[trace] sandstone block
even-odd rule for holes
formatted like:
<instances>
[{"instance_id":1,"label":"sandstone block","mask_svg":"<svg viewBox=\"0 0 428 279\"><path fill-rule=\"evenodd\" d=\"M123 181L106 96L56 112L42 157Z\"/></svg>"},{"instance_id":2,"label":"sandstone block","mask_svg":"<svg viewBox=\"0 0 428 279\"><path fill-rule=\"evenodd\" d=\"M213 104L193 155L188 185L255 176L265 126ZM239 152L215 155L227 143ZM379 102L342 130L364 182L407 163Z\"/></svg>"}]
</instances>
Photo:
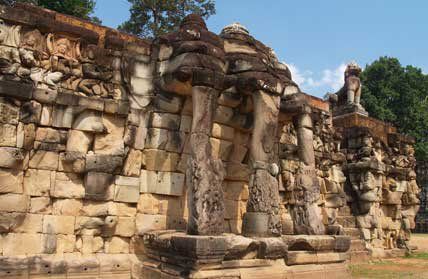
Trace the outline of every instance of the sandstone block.
<instances>
[{"instance_id":1,"label":"sandstone block","mask_svg":"<svg viewBox=\"0 0 428 279\"><path fill-rule=\"evenodd\" d=\"M104 109L104 100L99 98L94 97L94 98L82 96L79 96L78 102L78 106L84 108L97 111L103 111ZM95 85L94 89L98 88Z\"/></svg>"},{"instance_id":2,"label":"sandstone block","mask_svg":"<svg viewBox=\"0 0 428 279\"><path fill-rule=\"evenodd\" d=\"M76 243L76 248L83 254L90 254L99 252L103 252L104 248L104 242L102 237L97 236L85 235L81 235L83 236L79 237Z\"/></svg>"},{"instance_id":3,"label":"sandstone block","mask_svg":"<svg viewBox=\"0 0 428 279\"><path fill-rule=\"evenodd\" d=\"M72 129L86 132L101 133L105 132L106 128L103 123L103 119L101 113L95 111L89 110L85 110L76 116L74 121L73 122Z\"/></svg>"},{"instance_id":4,"label":"sandstone block","mask_svg":"<svg viewBox=\"0 0 428 279\"><path fill-rule=\"evenodd\" d=\"M248 152L248 148L242 145L234 144L232 153L231 153L229 161L237 163L242 163L246 157Z\"/></svg>"},{"instance_id":5,"label":"sandstone block","mask_svg":"<svg viewBox=\"0 0 428 279\"><path fill-rule=\"evenodd\" d=\"M59 198L83 198L85 194L85 190L82 179L78 175L71 173L57 172L55 176L55 182L51 191L51 196Z\"/></svg>"},{"instance_id":6,"label":"sandstone block","mask_svg":"<svg viewBox=\"0 0 428 279\"><path fill-rule=\"evenodd\" d=\"M64 128L71 128L73 121L74 114L73 107L74 106L61 106L57 105L53 107L52 121L52 125L53 127Z\"/></svg>"},{"instance_id":7,"label":"sandstone block","mask_svg":"<svg viewBox=\"0 0 428 279\"><path fill-rule=\"evenodd\" d=\"M42 150L37 150L37 151L30 155L29 167L32 168L36 169L49 170L58 170L59 153L55 152L48 151Z\"/></svg>"},{"instance_id":8,"label":"sandstone block","mask_svg":"<svg viewBox=\"0 0 428 279\"><path fill-rule=\"evenodd\" d=\"M17 143L17 127L14 125L7 124L3 124L1 125L0 126L0 146L4 146L15 147Z\"/></svg>"},{"instance_id":9,"label":"sandstone block","mask_svg":"<svg viewBox=\"0 0 428 279\"><path fill-rule=\"evenodd\" d=\"M41 233L42 231L43 215L39 214L23 214L17 218L16 221L15 225L12 229L12 232L21 233Z\"/></svg>"},{"instance_id":10,"label":"sandstone block","mask_svg":"<svg viewBox=\"0 0 428 279\"><path fill-rule=\"evenodd\" d=\"M50 126L52 125L52 121L53 107L49 105L43 105L42 108L41 116L40 121L40 125L45 126Z\"/></svg>"},{"instance_id":11,"label":"sandstone block","mask_svg":"<svg viewBox=\"0 0 428 279\"><path fill-rule=\"evenodd\" d=\"M52 171L46 170L29 169L25 172L24 181L24 193L31 196L49 196L51 187L51 179L54 178L55 172L50 172Z\"/></svg>"},{"instance_id":12,"label":"sandstone block","mask_svg":"<svg viewBox=\"0 0 428 279\"><path fill-rule=\"evenodd\" d=\"M212 130L212 137L220 139L228 140L229 141L233 141L234 137L234 128L224 125L216 123L213 123Z\"/></svg>"},{"instance_id":13,"label":"sandstone block","mask_svg":"<svg viewBox=\"0 0 428 279\"><path fill-rule=\"evenodd\" d=\"M17 145L15 145L19 148L22 148L26 150L30 150L33 149L34 140L35 140L36 131L36 127L34 123L27 124L23 125L20 121L17 128Z\"/></svg>"},{"instance_id":14,"label":"sandstone block","mask_svg":"<svg viewBox=\"0 0 428 279\"><path fill-rule=\"evenodd\" d=\"M94 216L102 216L113 215L110 213L112 210L112 205L115 203L111 202L99 202L91 201L87 200L89 201L84 201L83 206L80 211L80 215L93 217Z\"/></svg>"},{"instance_id":15,"label":"sandstone block","mask_svg":"<svg viewBox=\"0 0 428 279\"><path fill-rule=\"evenodd\" d=\"M159 206L160 202L156 195L148 194L142 193L144 194L141 194L137 205L137 209L138 213L148 214L151 215L155 214L159 214Z\"/></svg>"},{"instance_id":16,"label":"sandstone block","mask_svg":"<svg viewBox=\"0 0 428 279\"><path fill-rule=\"evenodd\" d=\"M136 230L137 234L142 235L147 232L154 230L164 230L166 229L166 225L167 217L163 215L155 215L141 214L137 214L136 217Z\"/></svg>"},{"instance_id":17,"label":"sandstone block","mask_svg":"<svg viewBox=\"0 0 428 279\"><path fill-rule=\"evenodd\" d=\"M20 121L26 124L31 123L39 123L40 118L41 114L41 108L42 108L41 104L35 101L30 101L25 103L21 106L20 115Z\"/></svg>"},{"instance_id":18,"label":"sandstone block","mask_svg":"<svg viewBox=\"0 0 428 279\"><path fill-rule=\"evenodd\" d=\"M57 248L56 252L59 254L66 253L70 253L75 252L76 235L66 235L60 234L58 235L57 236Z\"/></svg>"},{"instance_id":19,"label":"sandstone block","mask_svg":"<svg viewBox=\"0 0 428 279\"><path fill-rule=\"evenodd\" d=\"M181 118L180 127L180 131L188 133L191 132L192 122L192 116L184 115L182 115Z\"/></svg>"},{"instance_id":20,"label":"sandstone block","mask_svg":"<svg viewBox=\"0 0 428 279\"><path fill-rule=\"evenodd\" d=\"M212 154L214 158L223 160L224 161L228 161L232 151L233 151L233 143L229 141L222 140L215 138L210 138L210 142L212 150Z\"/></svg>"},{"instance_id":21,"label":"sandstone block","mask_svg":"<svg viewBox=\"0 0 428 279\"><path fill-rule=\"evenodd\" d=\"M52 234L74 234L75 217L73 216L48 215L45 215L43 219L43 233Z\"/></svg>"},{"instance_id":22,"label":"sandstone block","mask_svg":"<svg viewBox=\"0 0 428 279\"><path fill-rule=\"evenodd\" d=\"M111 209L109 212L110 215L114 215L128 217L135 217L137 210L134 206L125 203L121 203L115 202L111 208Z\"/></svg>"},{"instance_id":23,"label":"sandstone block","mask_svg":"<svg viewBox=\"0 0 428 279\"><path fill-rule=\"evenodd\" d=\"M227 174L225 180L240 181L249 181L250 174L250 170L248 166L244 164L241 164L229 162L225 167Z\"/></svg>"},{"instance_id":24,"label":"sandstone block","mask_svg":"<svg viewBox=\"0 0 428 279\"><path fill-rule=\"evenodd\" d=\"M179 97L173 96L172 94L168 94L168 93L163 92L159 94L157 94L154 100L154 105L156 109L156 110L165 112L174 113L179 113L182 107L182 99Z\"/></svg>"},{"instance_id":25,"label":"sandstone block","mask_svg":"<svg viewBox=\"0 0 428 279\"><path fill-rule=\"evenodd\" d=\"M168 134L169 130L163 129L153 128L148 129L145 145L145 148L152 149L159 149L164 150L168 142Z\"/></svg>"},{"instance_id":26,"label":"sandstone block","mask_svg":"<svg viewBox=\"0 0 428 279\"><path fill-rule=\"evenodd\" d=\"M135 233L135 217L119 217L116 226L110 230L104 233L107 235L112 235L124 237L130 237L134 235Z\"/></svg>"},{"instance_id":27,"label":"sandstone block","mask_svg":"<svg viewBox=\"0 0 428 279\"><path fill-rule=\"evenodd\" d=\"M85 177L84 183L85 187L85 197L90 199L101 200L108 200L112 198L112 193L114 178L112 174L97 172L88 172Z\"/></svg>"},{"instance_id":28,"label":"sandstone block","mask_svg":"<svg viewBox=\"0 0 428 279\"><path fill-rule=\"evenodd\" d=\"M152 95L153 85L153 80L150 78L131 77L131 83L132 91L135 95L142 96L148 96ZM141 103L142 108L143 107L145 106L145 102Z\"/></svg>"},{"instance_id":29,"label":"sandstone block","mask_svg":"<svg viewBox=\"0 0 428 279\"><path fill-rule=\"evenodd\" d=\"M154 128L161 128L171 130L178 130L180 126L181 117L180 116L175 114L165 113L154 112L151 116L150 126Z\"/></svg>"},{"instance_id":30,"label":"sandstone block","mask_svg":"<svg viewBox=\"0 0 428 279\"><path fill-rule=\"evenodd\" d=\"M54 215L73 216L77 216L80 214L80 210L82 209L83 204L81 200L73 199L57 199L53 202L52 209L52 214Z\"/></svg>"},{"instance_id":31,"label":"sandstone block","mask_svg":"<svg viewBox=\"0 0 428 279\"><path fill-rule=\"evenodd\" d=\"M0 99L0 123L11 124L15 125L18 124L19 111L19 107L12 102L2 97Z\"/></svg>"},{"instance_id":32,"label":"sandstone block","mask_svg":"<svg viewBox=\"0 0 428 279\"><path fill-rule=\"evenodd\" d=\"M153 193L166 195L181 196L183 195L183 192L185 175L180 173L166 172L158 172L142 170L141 175L141 184L140 191L144 193Z\"/></svg>"},{"instance_id":33,"label":"sandstone block","mask_svg":"<svg viewBox=\"0 0 428 279\"><path fill-rule=\"evenodd\" d=\"M4 194L0 195L0 212L27 212L29 205L29 198L27 195L15 194Z\"/></svg>"},{"instance_id":34,"label":"sandstone block","mask_svg":"<svg viewBox=\"0 0 428 279\"><path fill-rule=\"evenodd\" d=\"M130 150L125 160L124 166L123 169L123 175L128 176L134 176L136 177L140 175L141 166L142 162L142 152L139 150L134 149L130 149Z\"/></svg>"},{"instance_id":35,"label":"sandstone block","mask_svg":"<svg viewBox=\"0 0 428 279\"><path fill-rule=\"evenodd\" d=\"M36 213L51 214L52 212L51 202L49 197L32 197L30 201L30 210L28 210L32 213Z\"/></svg>"},{"instance_id":36,"label":"sandstone block","mask_svg":"<svg viewBox=\"0 0 428 279\"><path fill-rule=\"evenodd\" d=\"M13 233L9 233L4 237L3 242L3 255L6 256L21 255L30 254L39 254L43 252L42 234Z\"/></svg>"},{"instance_id":37,"label":"sandstone block","mask_svg":"<svg viewBox=\"0 0 428 279\"><path fill-rule=\"evenodd\" d=\"M111 254L129 253L129 244L130 240L129 238L117 237L115 236L105 241L105 252Z\"/></svg>"},{"instance_id":38,"label":"sandstone block","mask_svg":"<svg viewBox=\"0 0 428 279\"><path fill-rule=\"evenodd\" d=\"M86 162L86 155L85 153L73 152L63 152L59 154L59 160L58 171L63 172L68 172L81 173L85 172Z\"/></svg>"},{"instance_id":39,"label":"sandstone block","mask_svg":"<svg viewBox=\"0 0 428 279\"><path fill-rule=\"evenodd\" d=\"M249 194L249 192L248 183L240 181L226 181L228 182L224 182L223 186L224 194L225 199L239 201L241 200L244 201L248 200Z\"/></svg>"},{"instance_id":40,"label":"sandstone block","mask_svg":"<svg viewBox=\"0 0 428 279\"><path fill-rule=\"evenodd\" d=\"M23 193L23 172L18 170L8 169L4 169L0 168L0 193Z\"/></svg>"},{"instance_id":41,"label":"sandstone block","mask_svg":"<svg viewBox=\"0 0 428 279\"><path fill-rule=\"evenodd\" d=\"M137 203L139 197L140 189L139 185L116 185L115 190L114 201L124 202L131 203Z\"/></svg>"},{"instance_id":42,"label":"sandstone block","mask_svg":"<svg viewBox=\"0 0 428 279\"><path fill-rule=\"evenodd\" d=\"M145 149L143 152L143 158L142 163L147 170L166 171L175 171L178 163L180 160L180 154L168 152L160 150L154 149Z\"/></svg>"},{"instance_id":43,"label":"sandstone block","mask_svg":"<svg viewBox=\"0 0 428 279\"><path fill-rule=\"evenodd\" d=\"M103 122L107 132L104 134L96 134L94 142L94 152L97 154L120 155L124 155L124 138L125 119L116 117L113 115L107 115L107 114L103 116Z\"/></svg>"},{"instance_id":44,"label":"sandstone block","mask_svg":"<svg viewBox=\"0 0 428 279\"><path fill-rule=\"evenodd\" d=\"M82 131L74 130L69 130L68 138L66 148L67 152L77 152L86 154L88 151L91 145L93 140L93 136L91 133Z\"/></svg>"},{"instance_id":45,"label":"sandstone block","mask_svg":"<svg viewBox=\"0 0 428 279\"><path fill-rule=\"evenodd\" d=\"M24 162L25 158L25 152L21 149L9 147L0 147L0 167L16 169L22 169L23 167Z\"/></svg>"},{"instance_id":46,"label":"sandstone block","mask_svg":"<svg viewBox=\"0 0 428 279\"><path fill-rule=\"evenodd\" d=\"M37 141L51 143L65 143L67 139L67 132L60 130L50 128L38 127L36 131L35 140Z\"/></svg>"},{"instance_id":47,"label":"sandstone block","mask_svg":"<svg viewBox=\"0 0 428 279\"><path fill-rule=\"evenodd\" d=\"M115 173L114 174L120 173L123 163L123 157L119 156L115 156L99 154L87 154L86 157L86 162L85 166L86 168L86 172L94 171L95 172Z\"/></svg>"}]
</instances>

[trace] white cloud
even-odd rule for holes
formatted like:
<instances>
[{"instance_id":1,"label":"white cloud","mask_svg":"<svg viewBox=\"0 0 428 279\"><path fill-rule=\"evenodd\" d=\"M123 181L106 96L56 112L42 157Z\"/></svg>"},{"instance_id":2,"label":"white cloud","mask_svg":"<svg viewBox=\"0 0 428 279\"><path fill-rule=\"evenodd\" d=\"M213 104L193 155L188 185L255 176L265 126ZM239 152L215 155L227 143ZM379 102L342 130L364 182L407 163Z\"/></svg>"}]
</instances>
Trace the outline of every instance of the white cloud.
<instances>
[{"instance_id":1,"label":"white cloud","mask_svg":"<svg viewBox=\"0 0 428 279\"><path fill-rule=\"evenodd\" d=\"M318 75L314 75L313 72L305 70L306 71L302 71L294 64L287 64L292 74L293 79L300 87L303 91L314 94L319 95L323 95L328 92L335 92L339 90L343 85L344 81L344 72L346 68L346 63L342 63L334 69L325 69Z\"/></svg>"}]
</instances>

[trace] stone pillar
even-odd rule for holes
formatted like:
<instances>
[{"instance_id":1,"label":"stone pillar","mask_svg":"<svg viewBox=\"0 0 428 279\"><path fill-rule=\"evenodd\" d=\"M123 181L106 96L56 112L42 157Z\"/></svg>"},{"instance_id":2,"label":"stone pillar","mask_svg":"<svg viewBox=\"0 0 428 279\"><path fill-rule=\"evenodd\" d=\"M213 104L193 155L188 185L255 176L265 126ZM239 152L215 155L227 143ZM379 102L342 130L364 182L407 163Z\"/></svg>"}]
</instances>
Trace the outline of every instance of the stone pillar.
<instances>
[{"instance_id":1,"label":"stone pillar","mask_svg":"<svg viewBox=\"0 0 428 279\"><path fill-rule=\"evenodd\" d=\"M225 173L221 160L212 158L210 140L210 136L213 119L214 109L217 102L218 91L214 89L204 86L194 86L192 89L193 113L192 127L190 136L191 154L188 163L187 173L188 187L188 196L189 214L187 230L189 234L200 235L218 235L223 233L224 215L224 201L223 196L222 183Z\"/></svg>"},{"instance_id":2,"label":"stone pillar","mask_svg":"<svg viewBox=\"0 0 428 279\"><path fill-rule=\"evenodd\" d=\"M278 181L276 177L278 175L279 169L275 161L275 156L277 127L279 110L280 96L267 93L260 90L253 92L254 114L255 118L254 122L254 126L250 149L250 164L252 171L250 178L249 190L249 199L247 203L247 211L244 216L243 225L243 234L249 236L265 236L280 235L281 231L281 226L279 212L279 198Z\"/></svg>"},{"instance_id":3,"label":"stone pillar","mask_svg":"<svg viewBox=\"0 0 428 279\"><path fill-rule=\"evenodd\" d=\"M318 202L320 194L320 186L317 177L315 167L315 156L313 146L313 138L312 121L310 113L312 111L306 106L300 114L296 118L296 125L298 145L298 152L301 163L296 178L296 188L293 193L299 197L295 198L297 202L292 209L295 230L297 234L303 234L316 235L325 234L325 228L322 222L322 217Z\"/></svg>"}]
</instances>

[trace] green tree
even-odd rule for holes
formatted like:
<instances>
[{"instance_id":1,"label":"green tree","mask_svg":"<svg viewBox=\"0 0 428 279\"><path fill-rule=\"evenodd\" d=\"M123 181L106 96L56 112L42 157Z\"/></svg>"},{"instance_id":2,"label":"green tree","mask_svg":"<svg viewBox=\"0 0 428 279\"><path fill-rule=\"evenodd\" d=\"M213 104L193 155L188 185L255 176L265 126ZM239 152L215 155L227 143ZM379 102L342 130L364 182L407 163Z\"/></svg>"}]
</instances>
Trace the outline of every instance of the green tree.
<instances>
[{"instance_id":1,"label":"green tree","mask_svg":"<svg viewBox=\"0 0 428 279\"><path fill-rule=\"evenodd\" d=\"M195 13L200 15L206 19L211 15L215 14L215 7L214 0L127 0L131 4L130 13L130 18L118 27L121 30L138 36L151 38L173 31L176 26L178 26L182 19L187 15L191 13Z\"/></svg>"},{"instance_id":2,"label":"green tree","mask_svg":"<svg viewBox=\"0 0 428 279\"><path fill-rule=\"evenodd\" d=\"M101 24L101 20L97 17L92 15L94 11L96 4L96 0L0 0L1 3L8 4L10 5L18 2L25 3L29 3L62 13L74 16L91 21L98 24Z\"/></svg>"},{"instance_id":3,"label":"green tree","mask_svg":"<svg viewBox=\"0 0 428 279\"><path fill-rule=\"evenodd\" d=\"M389 57L381 57L371 64L366 66L361 76L363 86L362 91L362 98L364 106L371 116L391 123L398 127L399 131L412 136L416 138L416 155L419 160L428 160L428 76L423 73L421 69L413 66L402 66L398 59Z\"/></svg>"}]
</instances>

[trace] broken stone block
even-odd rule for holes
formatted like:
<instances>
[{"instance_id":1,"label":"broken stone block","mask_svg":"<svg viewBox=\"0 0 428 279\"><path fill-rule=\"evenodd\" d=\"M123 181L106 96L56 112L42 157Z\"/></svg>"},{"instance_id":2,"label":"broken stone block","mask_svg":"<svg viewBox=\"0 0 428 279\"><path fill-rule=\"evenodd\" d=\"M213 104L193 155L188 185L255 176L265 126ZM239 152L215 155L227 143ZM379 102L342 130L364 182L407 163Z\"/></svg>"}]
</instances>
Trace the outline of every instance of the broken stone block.
<instances>
[{"instance_id":1,"label":"broken stone block","mask_svg":"<svg viewBox=\"0 0 428 279\"><path fill-rule=\"evenodd\" d=\"M175 171L178 164L180 160L180 154L154 149L145 149L143 152L143 158L142 163L144 167L148 170L167 171Z\"/></svg>"},{"instance_id":2,"label":"broken stone block","mask_svg":"<svg viewBox=\"0 0 428 279\"><path fill-rule=\"evenodd\" d=\"M93 134L87 132L75 130L69 130L67 143L66 148L67 152L77 152L86 154L92 144L92 142L94 138Z\"/></svg>"},{"instance_id":3,"label":"broken stone block","mask_svg":"<svg viewBox=\"0 0 428 279\"><path fill-rule=\"evenodd\" d=\"M103 121L102 114L98 112L89 110L85 110L76 116L74 121L73 122L72 129L81 131L85 132L102 133L106 131L106 127L104 126Z\"/></svg>"},{"instance_id":4,"label":"broken stone block","mask_svg":"<svg viewBox=\"0 0 428 279\"><path fill-rule=\"evenodd\" d=\"M52 186L51 191L51 196L59 198L83 198L85 195L85 190L82 179L78 175L71 173L57 172L55 176L55 182Z\"/></svg>"},{"instance_id":5,"label":"broken stone block","mask_svg":"<svg viewBox=\"0 0 428 279\"><path fill-rule=\"evenodd\" d=\"M131 203L137 203L139 197L140 189L139 185L117 185L116 184L115 189L114 201L124 202Z\"/></svg>"},{"instance_id":6,"label":"broken stone block","mask_svg":"<svg viewBox=\"0 0 428 279\"><path fill-rule=\"evenodd\" d=\"M32 213L36 213L51 214L52 212L51 202L49 197L32 197L30 201L30 212Z\"/></svg>"},{"instance_id":7,"label":"broken stone block","mask_svg":"<svg viewBox=\"0 0 428 279\"><path fill-rule=\"evenodd\" d=\"M55 215L45 215L43 219L43 233L52 234L74 234L75 217L73 216L67 216L61 215L63 216Z\"/></svg>"},{"instance_id":8,"label":"broken stone block","mask_svg":"<svg viewBox=\"0 0 428 279\"><path fill-rule=\"evenodd\" d=\"M166 223L167 217L168 216L160 215L159 215L137 214L136 217L136 233L139 235L143 235L147 232L157 230L166 230L167 221Z\"/></svg>"},{"instance_id":9,"label":"broken stone block","mask_svg":"<svg viewBox=\"0 0 428 279\"><path fill-rule=\"evenodd\" d=\"M24 164L25 154L23 150L21 149L9 147L0 147L0 167L16 169L22 169Z\"/></svg>"},{"instance_id":10,"label":"broken stone block","mask_svg":"<svg viewBox=\"0 0 428 279\"><path fill-rule=\"evenodd\" d=\"M46 170L57 170L58 168L59 154L56 152L41 150L36 150L33 155L32 153L30 156L29 166L30 168Z\"/></svg>"},{"instance_id":11,"label":"broken stone block","mask_svg":"<svg viewBox=\"0 0 428 279\"><path fill-rule=\"evenodd\" d=\"M6 256L20 255L33 254L38 254L42 253L43 249L42 234L13 233L9 233L4 237L3 242L3 255Z\"/></svg>"},{"instance_id":12,"label":"broken stone block","mask_svg":"<svg viewBox=\"0 0 428 279\"><path fill-rule=\"evenodd\" d=\"M83 204L81 200L73 199L55 199L52 206L52 214L54 215L77 216L79 215L82 208Z\"/></svg>"},{"instance_id":13,"label":"broken stone block","mask_svg":"<svg viewBox=\"0 0 428 279\"><path fill-rule=\"evenodd\" d=\"M183 192L185 175L180 173L166 172L161 172L141 170L141 175L140 184L141 182L140 191L143 193L153 193L166 195L181 196L183 195Z\"/></svg>"},{"instance_id":14,"label":"broken stone block","mask_svg":"<svg viewBox=\"0 0 428 279\"><path fill-rule=\"evenodd\" d=\"M42 107L41 104L35 101L25 102L21 107L20 114L20 121L26 124L31 123L39 123L41 114Z\"/></svg>"},{"instance_id":15,"label":"broken stone block","mask_svg":"<svg viewBox=\"0 0 428 279\"><path fill-rule=\"evenodd\" d=\"M60 130L50 128L38 127L36 131L35 140L37 141L51 143L66 143L67 139L67 132Z\"/></svg>"},{"instance_id":16,"label":"broken stone block","mask_svg":"<svg viewBox=\"0 0 428 279\"><path fill-rule=\"evenodd\" d=\"M0 146L6 146L13 147L17 146L17 127L14 125L7 124L3 124L1 125L0 126Z\"/></svg>"},{"instance_id":17,"label":"broken stone block","mask_svg":"<svg viewBox=\"0 0 428 279\"><path fill-rule=\"evenodd\" d=\"M151 119L150 126L154 128L161 128L171 130L179 130L181 118L179 115L167 113L163 113L153 112L151 116Z\"/></svg>"},{"instance_id":18,"label":"broken stone block","mask_svg":"<svg viewBox=\"0 0 428 279\"><path fill-rule=\"evenodd\" d=\"M124 135L125 119L113 115L109 115L105 114L107 115L103 115L103 123L106 128L106 134L96 134L94 142L94 149L93 149L96 154L117 155L124 155Z\"/></svg>"},{"instance_id":19,"label":"broken stone block","mask_svg":"<svg viewBox=\"0 0 428 279\"><path fill-rule=\"evenodd\" d=\"M29 198L27 195L15 194L3 194L1 195L0 196L0 212L27 212L27 210L29 206Z\"/></svg>"},{"instance_id":20,"label":"broken stone block","mask_svg":"<svg viewBox=\"0 0 428 279\"><path fill-rule=\"evenodd\" d=\"M47 170L28 169L25 173L24 182L24 193L31 196L49 196L51 187L51 183L52 175L55 175L55 173L51 174L51 171Z\"/></svg>"},{"instance_id":21,"label":"broken stone block","mask_svg":"<svg viewBox=\"0 0 428 279\"><path fill-rule=\"evenodd\" d=\"M18 170L10 169L4 169L0 168L0 193L23 193L23 172Z\"/></svg>"},{"instance_id":22,"label":"broken stone block","mask_svg":"<svg viewBox=\"0 0 428 279\"><path fill-rule=\"evenodd\" d=\"M141 166L142 160L142 152L139 150L134 149L130 149L126 158L125 161L123 169L123 175L128 176L134 176L136 177L140 175Z\"/></svg>"},{"instance_id":23,"label":"broken stone block","mask_svg":"<svg viewBox=\"0 0 428 279\"><path fill-rule=\"evenodd\" d=\"M121 171L123 163L123 157L119 156L115 156L99 154L90 154L90 153L86 155L86 172L90 172L90 171L110 173L118 174Z\"/></svg>"},{"instance_id":24,"label":"broken stone block","mask_svg":"<svg viewBox=\"0 0 428 279\"><path fill-rule=\"evenodd\" d=\"M85 177L84 183L85 187L85 197L89 199L100 200L107 200L112 199L112 193L114 178L112 174L97 172L88 172Z\"/></svg>"},{"instance_id":25,"label":"broken stone block","mask_svg":"<svg viewBox=\"0 0 428 279\"><path fill-rule=\"evenodd\" d=\"M111 254L129 253L129 245L130 239L128 238L119 237L113 236L115 237L110 238L105 241L105 252Z\"/></svg>"}]
</instances>

